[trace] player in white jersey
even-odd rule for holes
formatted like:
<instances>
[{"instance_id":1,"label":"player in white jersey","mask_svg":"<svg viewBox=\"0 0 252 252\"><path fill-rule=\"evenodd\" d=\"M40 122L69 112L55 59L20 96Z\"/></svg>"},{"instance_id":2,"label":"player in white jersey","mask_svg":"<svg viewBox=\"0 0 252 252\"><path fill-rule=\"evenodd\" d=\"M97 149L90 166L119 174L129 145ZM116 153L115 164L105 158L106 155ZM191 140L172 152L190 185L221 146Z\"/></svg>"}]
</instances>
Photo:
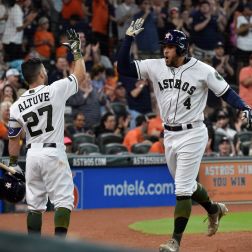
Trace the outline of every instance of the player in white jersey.
<instances>
[{"instance_id":1,"label":"player in white jersey","mask_svg":"<svg viewBox=\"0 0 252 252\"><path fill-rule=\"evenodd\" d=\"M251 127L251 110L230 87L214 68L192 57L188 57L187 53L188 49L188 40L183 32L176 30L172 30L166 33L164 40L160 42L163 46L163 58L142 60L130 61L130 47L134 37L144 29L142 27L144 20L140 18L133 22L126 32L126 36L120 49L118 55L118 70L120 74L133 77L140 79L148 79L152 82L154 91L165 128L164 136L165 154L169 170L175 182L176 205L174 215L174 228L172 238L166 244L161 244L159 248L161 252L178 252L182 235L186 227L191 212L192 200L197 202L204 207L208 214L208 236L214 235L217 231L221 217L225 215L228 210L224 204L211 201L207 192L201 184L196 181L202 157L207 143L208 137L207 128L203 122L204 118L203 112L206 105L208 89L211 89L217 96L222 98L233 107L244 111L244 118L247 117L249 126Z\"/></svg>"},{"instance_id":2,"label":"player in white jersey","mask_svg":"<svg viewBox=\"0 0 252 252\"><path fill-rule=\"evenodd\" d=\"M85 67L80 48L81 44L78 33L71 29L67 33L69 42L66 45L70 47L74 57L74 69L72 74L66 78L47 85L47 75L45 67L38 58L29 59L21 65L23 77L30 87L10 108L9 133L9 143L10 165L14 167L17 162L20 148L20 133L23 129L26 133L27 154L26 161L26 199L28 207L27 224L28 233L34 233L41 234L42 218L42 214L46 209L48 198L54 204L55 212L54 222L55 226L55 235L64 236L67 234L70 218L71 211L73 207L74 198L73 193L74 188L72 176L63 141L64 137L64 117L65 103L67 99L78 91L78 83L83 81L85 77Z\"/></svg>"}]
</instances>

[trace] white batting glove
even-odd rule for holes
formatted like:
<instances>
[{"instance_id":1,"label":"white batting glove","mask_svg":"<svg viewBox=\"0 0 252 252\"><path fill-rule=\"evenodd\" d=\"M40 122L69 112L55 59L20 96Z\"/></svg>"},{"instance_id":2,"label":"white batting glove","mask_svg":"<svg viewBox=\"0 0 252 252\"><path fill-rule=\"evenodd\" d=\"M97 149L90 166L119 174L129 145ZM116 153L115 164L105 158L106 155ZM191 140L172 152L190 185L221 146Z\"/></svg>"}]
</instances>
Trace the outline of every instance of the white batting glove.
<instances>
[{"instance_id":1,"label":"white batting glove","mask_svg":"<svg viewBox=\"0 0 252 252\"><path fill-rule=\"evenodd\" d=\"M127 29L126 34L126 35L134 37L140 33L140 32L144 30L144 28L142 28L144 21L143 17L136 20L137 21L132 21L130 27Z\"/></svg>"}]
</instances>

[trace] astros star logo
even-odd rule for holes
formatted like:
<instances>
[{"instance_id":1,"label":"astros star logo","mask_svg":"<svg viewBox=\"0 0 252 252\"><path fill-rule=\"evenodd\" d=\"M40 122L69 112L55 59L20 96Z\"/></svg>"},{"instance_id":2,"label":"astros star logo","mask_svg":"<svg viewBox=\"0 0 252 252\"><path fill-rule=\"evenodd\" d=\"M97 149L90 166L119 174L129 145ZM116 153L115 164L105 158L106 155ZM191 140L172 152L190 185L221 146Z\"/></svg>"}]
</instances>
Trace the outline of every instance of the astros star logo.
<instances>
[{"instance_id":1,"label":"astros star logo","mask_svg":"<svg viewBox=\"0 0 252 252\"><path fill-rule=\"evenodd\" d=\"M6 181L5 186L8 190L9 189L12 187L11 183L7 182Z\"/></svg>"},{"instance_id":2,"label":"astros star logo","mask_svg":"<svg viewBox=\"0 0 252 252\"><path fill-rule=\"evenodd\" d=\"M165 39L172 40L173 39L173 35L172 34L168 32L165 36Z\"/></svg>"}]
</instances>

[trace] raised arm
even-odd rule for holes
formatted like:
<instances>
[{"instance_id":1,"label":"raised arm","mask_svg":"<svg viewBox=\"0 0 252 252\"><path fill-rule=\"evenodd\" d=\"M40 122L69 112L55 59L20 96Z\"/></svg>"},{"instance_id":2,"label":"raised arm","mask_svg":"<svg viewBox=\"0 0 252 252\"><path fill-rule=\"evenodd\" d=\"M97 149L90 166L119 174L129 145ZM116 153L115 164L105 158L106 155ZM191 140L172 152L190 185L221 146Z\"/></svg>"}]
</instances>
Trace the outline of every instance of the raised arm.
<instances>
[{"instance_id":1,"label":"raised arm","mask_svg":"<svg viewBox=\"0 0 252 252\"><path fill-rule=\"evenodd\" d=\"M81 41L78 33L76 33L74 29L70 29L68 30L67 31L67 35L68 41L67 43L63 43L63 45L67 46L71 51L73 55L74 59L74 64L73 73L77 79L79 84L81 82L85 79L86 70L84 60L81 51Z\"/></svg>"},{"instance_id":2,"label":"raised arm","mask_svg":"<svg viewBox=\"0 0 252 252\"><path fill-rule=\"evenodd\" d=\"M118 72L122 75L136 78L138 77L137 72L137 70L135 64L130 58L130 52L131 44L135 36L141 32L144 28L142 28L144 21L144 19L140 18L135 21L132 21L132 22L129 28L127 29L125 38L119 50L118 55L118 62L117 64Z\"/></svg>"}]
</instances>

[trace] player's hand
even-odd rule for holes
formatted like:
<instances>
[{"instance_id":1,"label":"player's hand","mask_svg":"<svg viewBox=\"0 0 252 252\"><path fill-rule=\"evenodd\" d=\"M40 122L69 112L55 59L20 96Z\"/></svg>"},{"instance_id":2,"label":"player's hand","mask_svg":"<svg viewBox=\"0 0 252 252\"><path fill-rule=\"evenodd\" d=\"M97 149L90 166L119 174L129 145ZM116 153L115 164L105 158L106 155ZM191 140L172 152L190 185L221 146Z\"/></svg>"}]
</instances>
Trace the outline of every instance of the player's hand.
<instances>
[{"instance_id":1,"label":"player's hand","mask_svg":"<svg viewBox=\"0 0 252 252\"><path fill-rule=\"evenodd\" d=\"M74 57L74 60L77 60L82 57L81 50L81 43L80 38L78 33L76 33L74 29L70 29L66 31L67 36L68 40L68 42L67 43L63 43L63 45L68 47L71 51Z\"/></svg>"},{"instance_id":2,"label":"player's hand","mask_svg":"<svg viewBox=\"0 0 252 252\"><path fill-rule=\"evenodd\" d=\"M134 37L144 30L144 28L142 28L142 27L144 23L144 19L142 18L140 18L136 20L131 22L131 24L129 28L127 29L126 34L126 35Z\"/></svg>"},{"instance_id":3,"label":"player's hand","mask_svg":"<svg viewBox=\"0 0 252 252\"><path fill-rule=\"evenodd\" d=\"M248 108L244 110L243 109L242 120L246 120L246 128L251 129L252 127L252 111L250 107L246 107Z\"/></svg>"}]
</instances>

